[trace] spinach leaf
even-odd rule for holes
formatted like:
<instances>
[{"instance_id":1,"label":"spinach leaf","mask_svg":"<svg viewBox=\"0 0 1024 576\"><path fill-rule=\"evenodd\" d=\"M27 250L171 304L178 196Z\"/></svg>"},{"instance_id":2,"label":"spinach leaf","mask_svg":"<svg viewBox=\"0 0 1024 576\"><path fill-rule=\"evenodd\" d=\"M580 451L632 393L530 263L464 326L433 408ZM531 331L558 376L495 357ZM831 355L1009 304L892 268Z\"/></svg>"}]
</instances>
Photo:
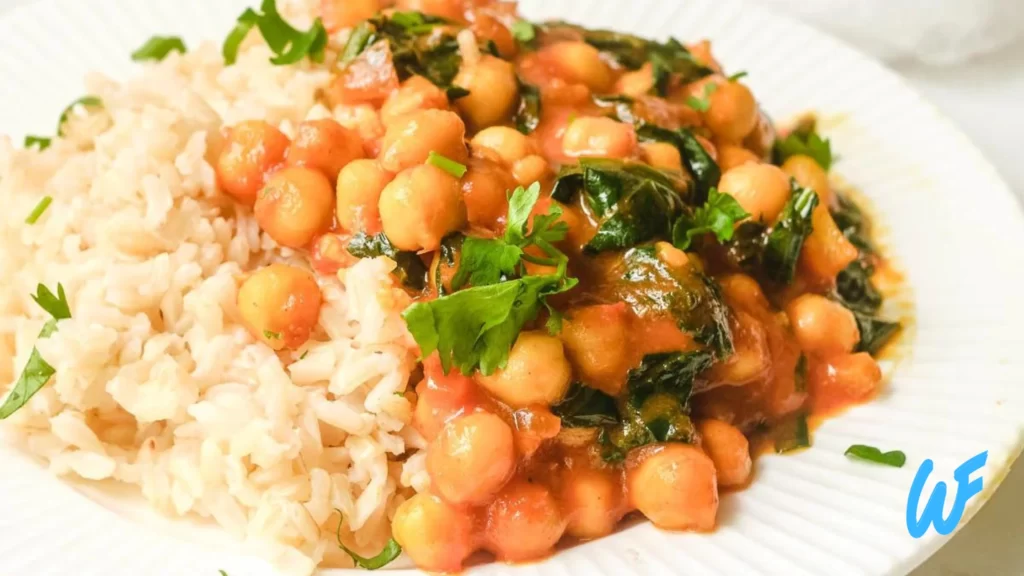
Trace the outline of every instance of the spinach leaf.
<instances>
[{"instance_id":1,"label":"spinach leaf","mask_svg":"<svg viewBox=\"0 0 1024 576\"><path fill-rule=\"evenodd\" d=\"M421 290L425 287L427 280L427 268L419 256L414 252L397 250L391 243L383 232L373 236L362 233L356 234L350 241L347 247L349 253L359 258L370 258L380 256L386 256L395 261L397 265L394 273L404 285L415 290Z\"/></svg>"},{"instance_id":2,"label":"spinach leaf","mask_svg":"<svg viewBox=\"0 0 1024 576\"><path fill-rule=\"evenodd\" d=\"M615 399L601 391L587 386L575 381L571 386L562 400L551 407L552 412L561 418L562 424L565 428L596 427L619 424L619 417Z\"/></svg>"},{"instance_id":3,"label":"spinach leaf","mask_svg":"<svg viewBox=\"0 0 1024 576\"><path fill-rule=\"evenodd\" d=\"M857 347L857 351L875 355L901 330L900 322L889 321L857 312L853 312L860 332L860 340Z\"/></svg>"},{"instance_id":4,"label":"spinach leaf","mask_svg":"<svg viewBox=\"0 0 1024 576\"><path fill-rule=\"evenodd\" d=\"M708 200L710 189L718 185L721 175L721 169L700 143L689 129L669 130L652 124L642 123L637 126L637 136L641 141L650 142L666 142L676 147L679 151L685 167L693 178L695 183L694 195L688 200L695 205L702 204Z\"/></svg>"},{"instance_id":5,"label":"spinach leaf","mask_svg":"<svg viewBox=\"0 0 1024 576\"><path fill-rule=\"evenodd\" d=\"M873 267L863 259L854 261L837 275L836 284L836 293L838 297L847 308L855 312L870 315L875 314L882 305L883 297L871 280L871 276L874 272Z\"/></svg>"},{"instance_id":6,"label":"spinach leaf","mask_svg":"<svg viewBox=\"0 0 1024 576\"><path fill-rule=\"evenodd\" d=\"M541 101L540 92L538 88L519 79L519 102L514 116L514 120L517 130L524 134L530 134L539 126L541 111Z\"/></svg>"},{"instance_id":7,"label":"spinach leaf","mask_svg":"<svg viewBox=\"0 0 1024 576\"><path fill-rule=\"evenodd\" d=\"M808 424L806 414L802 413L798 413L791 416L778 424L774 432L774 437L775 451L780 454L811 446L811 442Z\"/></svg>"},{"instance_id":8,"label":"spinach leaf","mask_svg":"<svg viewBox=\"0 0 1024 576\"><path fill-rule=\"evenodd\" d=\"M400 80L404 80L414 75L423 76L442 89L446 90L449 100L453 101L468 94L465 89L452 84L461 64L461 57L456 37L446 32L438 33L437 28L452 24L446 19L413 11L398 11L388 14L379 14L362 23L355 28L341 54L341 62L349 62L370 46L380 41L386 41L391 52L393 64Z\"/></svg>"},{"instance_id":9,"label":"spinach leaf","mask_svg":"<svg viewBox=\"0 0 1024 576\"><path fill-rule=\"evenodd\" d=\"M780 284L788 284L792 281L800 251L806 238L812 231L811 216L818 203L818 196L812 189L801 187L793 181L791 194L778 219L766 237L762 265L763 272L768 279Z\"/></svg>"},{"instance_id":10,"label":"spinach leaf","mask_svg":"<svg viewBox=\"0 0 1024 576\"><path fill-rule=\"evenodd\" d=\"M876 251L871 240L871 229L870 222L857 205L843 194L835 193L839 205L835 209L831 210L831 214L837 226L843 233L845 237L863 253L874 254Z\"/></svg>"},{"instance_id":11,"label":"spinach leaf","mask_svg":"<svg viewBox=\"0 0 1024 576\"><path fill-rule=\"evenodd\" d=\"M612 94L610 95L594 95L593 99L596 104L611 111L613 117L621 122L637 125L642 124L634 112L635 99L627 95L619 94Z\"/></svg>"},{"instance_id":12,"label":"spinach leaf","mask_svg":"<svg viewBox=\"0 0 1024 576\"><path fill-rule=\"evenodd\" d=\"M621 461L630 450L653 442L693 442L694 427L689 414L689 401L694 378L701 372L710 367L713 361L713 355L706 351L670 352L646 355L639 366L628 373L626 395L618 400L619 422L616 426L605 426L599 436L603 458L609 462Z\"/></svg>"},{"instance_id":13,"label":"spinach leaf","mask_svg":"<svg viewBox=\"0 0 1024 576\"><path fill-rule=\"evenodd\" d=\"M628 304L638 316L670 315L681 329L693 335L696 341L711 348L720 359L730 355L733 349L732 334L729 325L729 311L715 282L692 266L680 268L670 267L660 261L653 246L639 246L626 251L618 267L612 271L620 276L608 290L615 298Z\"/></svg>"},{"instance_id":14,"label":"spinach leaf","mask_svg":"<svg viewBox=\"0 0 1024 576\"><path fill-rule=\"evenodd\" d=\"M682 83L688 83L713 73L711 69L699 63L681 43L673 38L660 42L645 39L634 35L606 30L591 30L581 29L583 40L611 56L619 63L629 69L636 70L650 61L655 80L655 94L662 96L667 95L671 75L677 75Z\"/></svg>"},{"instance_id":15,"label":"spinach leaf","mask_svg":"<svg viewBox=\"0 0 1024 576\"><path fill-rule=\"evenodd\" d=\"M686 209L681 195L685 189L677 174L659 170L643 164L609 159L581 159L578 165L564 167L557 178L552 197L566 204L578 192L582 193L599 222L597 233L583 248L590 253L629 248L647 240L670 237L671 227L677 216Z\"/></svg>"}]
</instances>

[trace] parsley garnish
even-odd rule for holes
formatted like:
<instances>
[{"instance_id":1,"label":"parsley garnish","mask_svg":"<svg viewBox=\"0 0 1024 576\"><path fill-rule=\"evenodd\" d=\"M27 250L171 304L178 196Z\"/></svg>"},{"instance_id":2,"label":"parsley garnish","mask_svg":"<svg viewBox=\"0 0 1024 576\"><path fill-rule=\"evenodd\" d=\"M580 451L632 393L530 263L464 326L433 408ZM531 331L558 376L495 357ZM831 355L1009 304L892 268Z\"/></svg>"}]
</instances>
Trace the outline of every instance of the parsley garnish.
<instances>
[{"instance_id":1,"label":"parsley garnish","mask_svg":"<svg viewBox=\"0 0 1024 576\"><path fill-rule=\"evenodd\" d=\"M177 37L153 36L137 50L131 54L132 61L162 61L170 52L175 51L184 53L188 50L181 38Z\"/></svg>"},{"instance_id":2,"label":"parsley garnish","mask_svg":"<svg viewBox=\"0 0 1024 576\"><path fill-rule=\"evenodd\" d=\"M44 386L55 373L55 369L42 358L37 348L34 347L22 372L10 393L0 407L0 419L5 419L22 407L36 393ZM71 318L70 309L62 285L58 284L56 296L45 286L40 283L37 287L37 294L32 296L36 303L53 317L43 327L38 338L48 338L57 328L57 320Z\"/></svg>"},{"instance_id":3,"label":"parsley garnish","mask_svg":"<svg viewBox=\"0 0 1024 576\"><path fill-rule=\"evenodd\" d=\"M708 82L704 87L702 98L698 98L694 96L689 96L685 102L689 107L700 112L707 112L710 108L710 97L718 88L717 84Z\"/></svg>"},{"instance_id":4,"label":"parsley garnish","mask_svg":"<svg viewBox=\"0 0 1024 576\"><path fill-rule=\"evenodd\" d=\"M547 213L533 216L533 228L527 232L527 224L540 192L539 184L535 183L526 189L518 188L509 200L509 213L504 237L496 239L465 238L460 265L452 283L454 289L472 282L472 287L429 301L416 302L402 314L424 357L438 350L443 370L447 373L453 364L465 375L477 369L485 375L505 366L512 345L525 325L535 319L543 304L552 313L547 327L554 332L560 327L560 316L546 303L546 297L572 289L577 280L566 276L567 257L551 244L565 237L567 226L558 220L562 210L553 205ZM554 274L526 275L524 261L556 266ZM536 257L523 252L528 246L537 246L546 257Z\"/></svg>"},{"instance_id":5,"label":"parsley garnish","mask_svg":"<svg viewBox=\"0 0 1024 576\"><path fill-rule=\"evenodd\" d=\"M341 511L335 508L339 515L339 522L336 534L338 546L347 554L351 557L356 566L368 570L375 570L384 567L398 557L402 551L401 547L394 538L390 538L381 552L375 556L370 558L363 557L353 552L342 543L340 535L343 519Z\"/></svg>"},{"instance_id":6,"label":"parsley garnish","mask_svg":"<svg viewBox=\"0 0 1024 576\"><path fill-rule=\"evenodd\" d=\"M719 242L726 242L732 238L735 224L749 215L732 196L724 193L719 193L716 188L710 188L707 202L694 210L691 217L684 213L674 224L672 232L674 245L681 250L685 250L689 248L693 239L698 236L705 233L714 233Z\"/></svg>"},{"instance_id":7,"label":"parsley garnish","mask_svg":"<svg viewBox=\"0 0 1024 576\"><path fill-rule=\"evenodd\" d=\"M50 137L46 137L30 135L26 135L24 142L24 148L28 149L34 146L40 151L47 149L51 144L52 140Z\"/></svg>"},{"instance_id":8,"label":"parsley garnish","mask_svg":"<svg viewBox=\"0 0 1024 576\"><path fill-rule=\"evenodd\" d=\"M44 196L34 208L25 220L25 223L30 224L35 224L37 221L50 205L53 200L51 196Z\"/></svg>"},{"instance_id":9,"label":"parsley garnish","mask_svg":"<svg viewBox=\"0 0 1024 576\"><path fill-rule=\"evenodd\" d=\"M513 37L521 43L527 44L533 41L536 37L536 28L531 22L524 20L519 20L512 25L511 30Z\"/></svg>"},{"instance_id":10,"label":"parsley garnish","mask_svg":"<svg viewBox=\"0 0 1024 576\"><path fill-rule=\"evenodd\" d=\"M456 178L461 178L467 170L466 166L433 151L430 151L427 158L426 163L441 169L450 174Z\"/></svg>"},{"instance_id":11,"label":"parsley garnish","mask_svg":"<svg viewBox=\"0 0 1024 576\"><path fill-rule=\"evenodd\" d=\"M806 132L795 130L785 138L776 142L774 152L776 162L779 166L788 158L797 155L805 155L811 158L822 167L825 171L829 171L834 159L829 140L821 138L815 131Z\"/></svg>"},{"instance_id":12,"label":"parsley garnish","mask_svg":"<svg viewBox=\"0 0 1024 576\"><path fill-rule=\"evenodd\" d=\"M270 339L279 340L282 336L280 332L275 332L268 330L263 330L263 334L265 338Z\"/></svg>"},{"instance_id":13,"label":"parsley garnish","mask_svg":"<svg viewBox=\"0 0 1024 576\"><path fill-rule=\"evenodd\" d=\"M906 456L904 452L897 450L884 453L876 447L865 445L852 445L846 450L845 455L855 459L864 460L888 466L900 468L906 463Z\"/></svg>"},{"instance_id":14,"label":"parsley garnish","mask_svg":"<svg viewBox=\"0 0 1024 576\"><path fill-rule=\"evenodd\" d=\"M294 64L307 56L315 62L322 62L327 41L327 33L319 16L308 31L299 31L286 22L277 11L276 0L263 0L259 12L247 8L238 18L235 28L229 33L222 47L222 53L226 65L231 65L235 63L241 43L252 28L257 27L267 44L275 55L269 60L276 65Z\"/></svg>"}]
</instances>

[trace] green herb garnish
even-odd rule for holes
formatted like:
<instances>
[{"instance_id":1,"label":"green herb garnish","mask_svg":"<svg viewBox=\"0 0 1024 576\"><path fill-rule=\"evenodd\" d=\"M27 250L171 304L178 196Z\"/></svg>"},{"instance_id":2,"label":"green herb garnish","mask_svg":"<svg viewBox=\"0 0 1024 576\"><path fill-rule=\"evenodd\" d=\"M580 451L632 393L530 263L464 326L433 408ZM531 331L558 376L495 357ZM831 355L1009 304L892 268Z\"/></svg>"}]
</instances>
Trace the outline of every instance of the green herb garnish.
<instances>
[{"instance_id":1,"label":"green herb garnish","mask_svg":"<svg viewBox=\"0 0 1024 576\"><path fill-rule=\"evenodd\" d=\"M132 61L162 61L170 52L175 51L184 53L188 50L180 37L160 36L153 36L139 48L131 54Z\"/></svg>"},{"instance_id":2,"label":"green herb garnish","mask_svg":"<svg viewBox=\"0 0 1024 576\"><path fill-rule=\"evenodd\" d=\"M702 112L707 112L711 107L710 98L711 96L718 88L717 84L708 82L704 87L702 95L700 98L690 95L685 101L686 105L695 110Z\"/></svg>"},{"instance_id":3,"label":"green herb garnish","mask_svg":"<svg viewBox=\"0 0 1024 576\"><path fill-rule=\"evenodd\" d=\"M275 332L268 330L263 330L263 334L265 338L273 340L277 340L281 339L282 335L280 332Z\"/></svg>"},{"instance_id":4,"label":"green herb garnish","mask_svg":"<svg viewBox=\"0 0 1024 576\"><path fill-rule=\"evenodd\" d=\"M0 407L0 419L5 419L26 404L31 397L35 394L48 382L56 370L42 358L37 348L34 347L22 372L14 386ZM70 308L62 285L58 283L56 296L45 286L40 283L37 287L37 294L32 296L35 302L44 310L53 317L45 323L38 338L46 338L56 331L58 320L71 318Z\"/></svg>"},{"instance_id":5,"label":"green herb garnish","mask_svg":"<svg viewBox=\"0 0 1024 576\"><path fill-rule=\"evenodd\" d=\"M24 148L28 149L34 146L40 151L47 149L51 145L52 141L51 137L46 137L27 135L24 140Z\"/></svg>"},{"instance_id":6,"label":"green herb garnish","mask_svg":"<svg viewBox=\"0 0 1024 576\"><path fill-rule=\"evenodd\" d=\"M521 43L528 44L536 38L536 28L531 22L524 20L519 20L513 24L510 31L514 38Z\"/></svg>"},{"instance_id":7,"label":"green herb garnish","mask_svg":"<svg viewBox=\"0 0 1024 576\"><path fill-rule=\"evenodd\" d=\"M897 450L882 453L877 447L865 445L851 445L845 452L846 456L856 459L868 461L888 466L900 468L906 463L906 456L904 452Z\"/></svg>"},{"instance_id":8,"label":"green herb garnish","mask_svg":"<svg viewBox=\"0 0 1024 576\"><path fill-rule=\"evenodd\" d=\"M37 221L50 205L53 200L51 196L44 196L34 208L25 220L25 223L30 224L35 224Z\"/></svg>"},{"instance_id":9,"label":"green herb garnish","mask_svg":"<svg viewBox=\"0 0 1024 576\"><path fill-rule=\"evenodd\" d=\"M461 178L467 170L466 166L433 151L430 151L427 158L426 163L441 169L456 178Z\"/></svg>"},{"instance_id":10,"label":"green herb garnish","mask_svg":"<svg viewBox=\"0 0 1024 576\"><path fill-rule=\"evenodd\" d=\"M319 17L314 22L310 29L306 31L297 30L281 17L277 10L276 0L263 0L259 12L247 8L239 17L235 27L225 40L221 50L226 64L230 65L235 63L241 43L252 28L257 27L267 44L275 55L269 59L275 65L293 64L308 56L313 62L322 62L327 42L327 33Z\"/></svg>"},{"instance_id":11,"label":"green herb garnish","mask_svg":"<svg viewBox=\"0 0 1024 576\"><path fill-rule=\"evenodd\" d=\"M730 82L735 82L749 75L747 71L742 71L729 76L726 79Z\"/></svg>"},{"instance_id":12,"label":"green herb garnish","mask_svg":"<svg viewBox=\"0 0 1024 576\"><path fill-rule=\"evenodd\" d=\"M536 86L526 83L519 79L519 102L513 119L517 130L524 134L530 134L540 125L541 104L540 91Z\"/></svg>"},{"instance_id":13,"label":"green herb garnish","mask_svg":"<svg viewBox=\"0 0 1024 576\"><path fill-rule=\"evenodd\" d=\"M779 424L775 432L775 449L777 453L784 453L803 448L810 447L811 443L807 419L805 414L799 413L792 416L785 421Z\"/></svg>"},{"instance_id":14,"label":"green herb garnish","mask_svg":"<svg viewBox=\"0 0 1024 576\"><path fill-rule=\"evenodd\" d=\"M351 557L356 566L368 570L375 570L384 567L398 557L402 551L401 547L394 538L390 538L381 552L375 556L370 558L363 557L355 553L345 546L342 542L340 534L343 521L342 513L339 509L335 509L339 515L339 522L336 535L338 545L345 553Z\"/></svg>"},{"instance_id":15,"label":"green herb garnish","mask_svg":"<svg viewBox=\"0 0 1024 576\"><path fill-rule=\"evenodd\" d=\"M545 214L534 217L532 230L527 232L526 225L541 190L536 182L527 189L519 188L510 197L508 223L505 236L499 239L483 239L465 238L460 266L452 282L455 290L471 282L473 286L432 300L414 303L402 313L407 326L425 356L438 350L443 370L447 373L454 364L466 376L477 370L486 375L505 366L510 349L524 326L536 318L543 305L551 312L548 328L554 331L560 327L560 316L547 305L546 297L570 290L578 281L566 276L567 257L550 244L564 237L567 227L557 220L561 213L555 206ZM527 275L523 260L557 266L553 274ZM523 249L531 245L537 245L547 257L539 258L524 254Z\"/></svg>"},{"instance_id":16,"label":"green herb garnish","mask_svg":"<svg viewBox=\"0 0 1024 576\"><path fill-rule=\"evenodd\" d=\"M777 165L781 165L789 158L796 155L804 155L810 157L826 171L829 171L834 160L829 140L821 138L813 128L809 130L795 130L785 138L777 140L773 149L773 160Z\"/></svg>"},{"instance_id":17,"label":"green herb garnish","mask_svg":"<svg viewBox=\"0 0 1024 576\"><path fill-rule=\"evenodd\" d=\"M673 227L673 242L676 247L682 250L688 250L694 238L707 233L713 233L720 243L731 240L736 223L750 216L731 195L718 192L716 188L710 188L708 202L694 210L692 216L685 214L678 219Z\"/></svg>"},{"instance_id":18,"label":"green herb garnish","mask_svg":"<svg viewBox=\"0 0 1024 576\"><path fill-rule=\"evenodd\" d=\"M358 258L371 258L385 255L396 263L396 267L393 273L399 280L404 285L415 290L421 290L427 285L427 269L419 255L411 251L401 251L394 247L383 232L373 236L360 232L353 237L346 248L349 253Z\"/></svg>"}]
</instances>

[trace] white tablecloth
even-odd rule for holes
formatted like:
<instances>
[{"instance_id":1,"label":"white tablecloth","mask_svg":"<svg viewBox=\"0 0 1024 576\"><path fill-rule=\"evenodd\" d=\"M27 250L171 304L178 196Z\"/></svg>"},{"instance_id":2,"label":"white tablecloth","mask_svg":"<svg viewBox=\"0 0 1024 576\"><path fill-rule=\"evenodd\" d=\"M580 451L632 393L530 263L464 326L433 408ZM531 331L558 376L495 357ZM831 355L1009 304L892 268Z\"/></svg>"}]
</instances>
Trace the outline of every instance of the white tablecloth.
<instances>
[{"instance_id":1,"label":"white tablecloth","mask_svg":"<svg viewBox=\"0 0 1024 576\"><path fill-rule=\"evenodd\" d=\"M969 63L948 68L932 68L912 63L898 64L892 66L959 125L996 166L1020 198L1024 199L1024 42ZM1016 467L993 497L971 522L934 556L915 572L912 576L1024 576L1024 548L1021 544L1021 531L1024 527L1024 461ZM0 0L0 15L15 6L32 0Z\"/></svg>"}]
</instances>

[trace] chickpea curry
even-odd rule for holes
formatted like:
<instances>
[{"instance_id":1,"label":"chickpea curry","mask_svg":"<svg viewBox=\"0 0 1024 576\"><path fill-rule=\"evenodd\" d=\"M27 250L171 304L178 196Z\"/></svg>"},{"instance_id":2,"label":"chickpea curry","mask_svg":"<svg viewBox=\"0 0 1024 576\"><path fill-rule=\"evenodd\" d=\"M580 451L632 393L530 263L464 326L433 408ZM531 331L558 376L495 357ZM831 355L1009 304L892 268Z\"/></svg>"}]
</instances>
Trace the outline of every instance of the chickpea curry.
<instances>
[{"instance_id":1,"label":"chickpea curry","mask_svg":"<svg viewBox=\"0 0 1024 576\"><path fill-rule=\"evenodd\" d=\"M612 533L623 518L637 511L664 530L713 530L720 492L744 486L752 476L752 447L769 438L780 452L809 445L806 418L871 398L883 377L874 357L900 328L878 316L883 297L871 278L883 263L864 212L829 180L832 151L809 118L778 132L739 74L726 74L707 41L687 45L555 22L533 23L518 18L513 3L476 0L322 0L322 23L339 48L318 58L335 76L321 97L335 116L299 124L292 139L263 120L244 121L230 128L215 167L221 189L252 210L261 228L280 245L305 253L314 272L328 276L362 258L386 257L395 262L394 277L413 298L403 316L423 358L415 384L413 426L425 438L430 490L405 500L393 517L393 538L421 569L458 572L473 552L484 549L503 562L544 558L560 542L593 539ZM295 266L274 263L247 276L238 293L239 310L253 335L277 351L299 349L316 325L322 298L313 273Z\"/></svg>"}]
</instances>

